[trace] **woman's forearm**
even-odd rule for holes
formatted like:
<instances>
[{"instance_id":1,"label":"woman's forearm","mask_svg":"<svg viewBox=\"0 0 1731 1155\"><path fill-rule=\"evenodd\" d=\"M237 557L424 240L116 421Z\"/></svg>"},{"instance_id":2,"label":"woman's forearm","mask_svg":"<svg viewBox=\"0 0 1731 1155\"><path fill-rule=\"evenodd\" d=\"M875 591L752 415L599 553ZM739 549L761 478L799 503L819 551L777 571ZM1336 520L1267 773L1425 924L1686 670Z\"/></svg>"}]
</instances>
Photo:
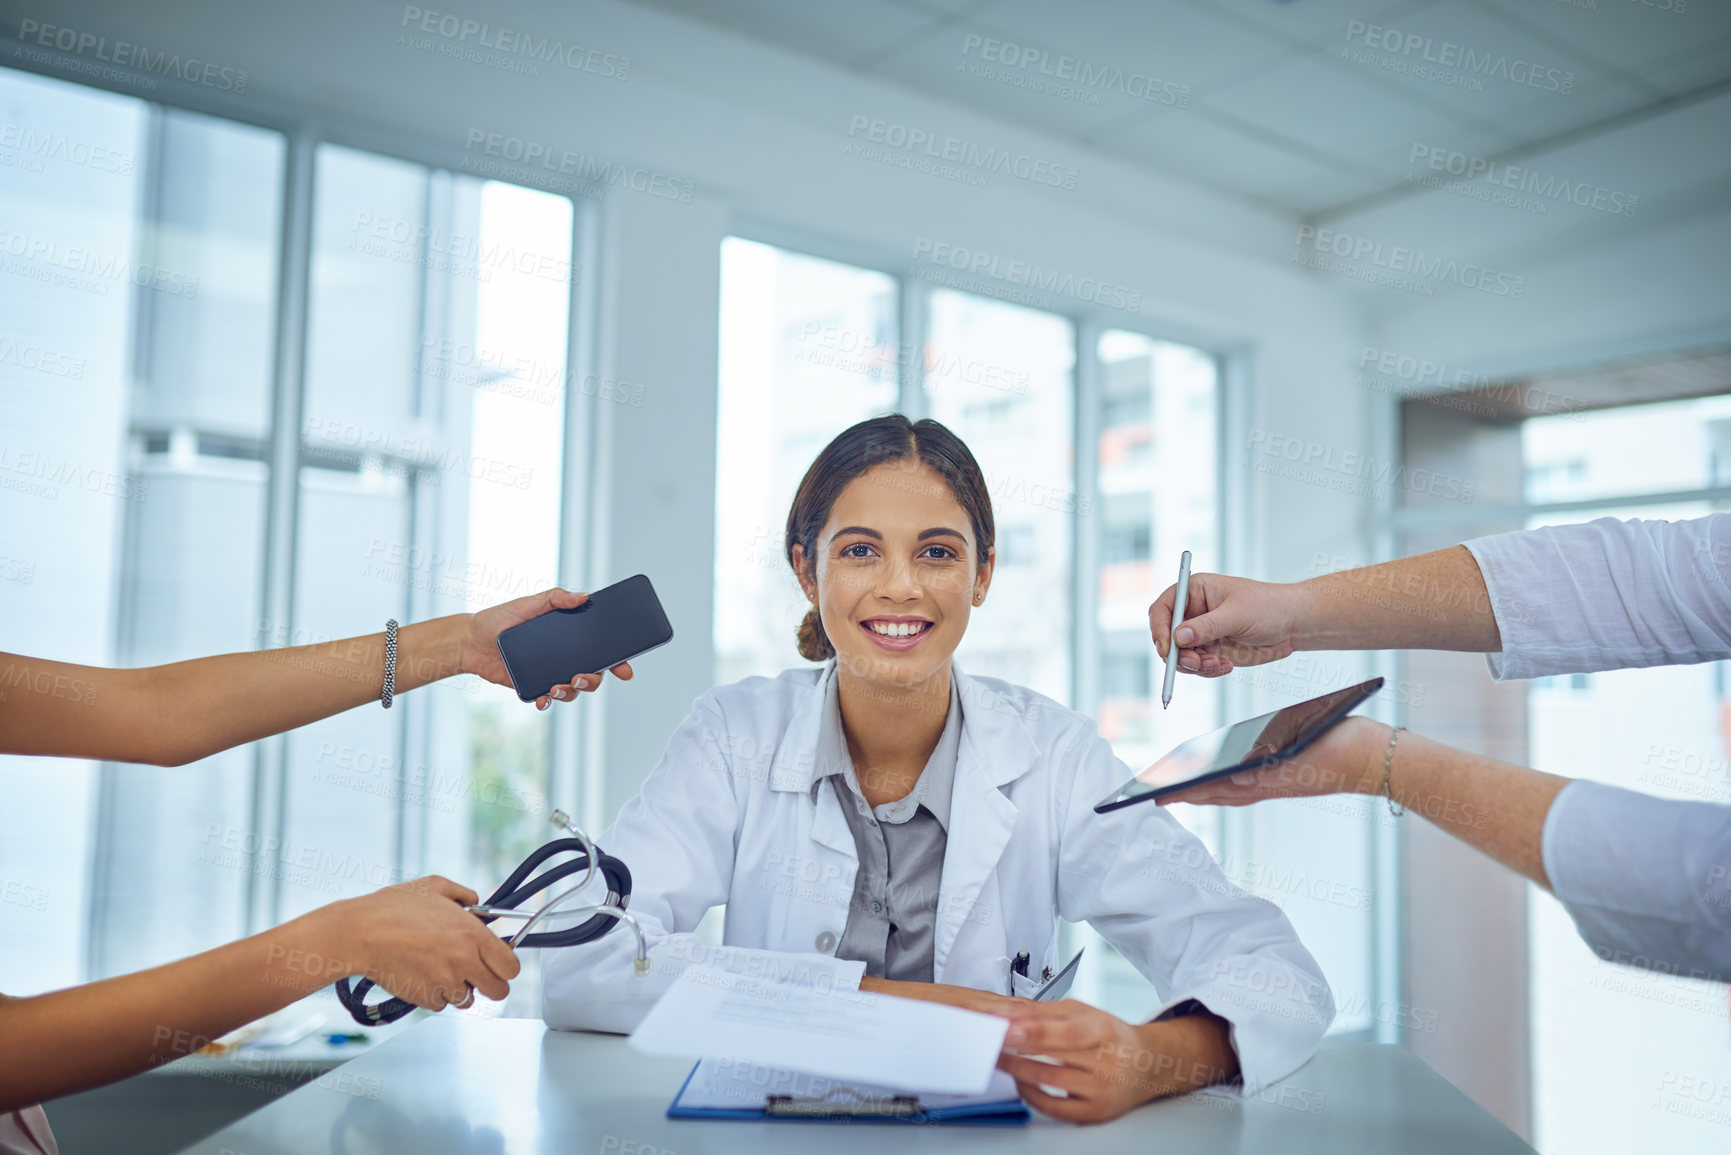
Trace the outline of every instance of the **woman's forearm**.
<instances>
[{"instance_id":1,"label":"woman's forearm","mask_svg":"<svg viewBox=\"0 0 1731 1155\"><path fill-rule=\"evenodd\" d=\"M1551 804L1569 779L1459 750L1411 732L1401 732L1390 767L1389 788L1395 802L1549 890L1550 882L1543 861L1543 829ZM1367 788L1368 793L1380 793L1380 780ZM1380 756L1373 763L1380 772Z\"/></svg>"},{"instance_id":2,"label":"woman's forearm","mask_svg":"<svg viewBox=\"0 0 1731 1155\"><path fill-rule=\"evenodd\" d=\"M70 756L176 766L379 699L384 677L384 633L321 644L216 656L139 669L111 670L5 654L0 679L0 752ZM400 693L461 672L469 616L464 613L400 628L395 686Z\"/></svg>"},{"instance_id":3,"label":"woman's forearm","mask_svg":"<svg viewBox=\"0 0 1731 1155\"><path fill-rule=\"evenodd\" d=\"M1135 1030L1146 1046L1150 1062L1130 1064L1137 1069L1137 1087L1144 1101L1190 1092L1235 1079L1240 1071L1238 1058L1230 1043L1230 1027L1226 1020L1207 1011L1172 1019L1141 1024Z\"/></svg>"},{"instance_id":4,"label":"woman's forearm","mask_svg":"<svg viewBox=\"0 0 1731 1155\"><path fill-rule=\"evenodd\" d=\"M168 705L161 736L173 743L171 765L191 761L233 746L296 728L357 706L378 702L384 684L385 636L382 632L323 644L218 656L173 664L146 671L157 680L158 700ZM460 614L405 626L398 630L395 693L407 692L462 671L462 646L470 615Z\"/></svg>"},{"instance_id":5,"label":"woman's forearm","mask_svg":"<svg viewBox=\"0 0 1731 1155\"><path fill-rule=\"evenodd\" d=\"M335 980L325 960L333 934L331 908L323 908L262 934L160 967L65 990L25 998L0 998L0 1113L108 1082L193 1053L217 1037L299 999Z\"/></svg>"}]
</instances>

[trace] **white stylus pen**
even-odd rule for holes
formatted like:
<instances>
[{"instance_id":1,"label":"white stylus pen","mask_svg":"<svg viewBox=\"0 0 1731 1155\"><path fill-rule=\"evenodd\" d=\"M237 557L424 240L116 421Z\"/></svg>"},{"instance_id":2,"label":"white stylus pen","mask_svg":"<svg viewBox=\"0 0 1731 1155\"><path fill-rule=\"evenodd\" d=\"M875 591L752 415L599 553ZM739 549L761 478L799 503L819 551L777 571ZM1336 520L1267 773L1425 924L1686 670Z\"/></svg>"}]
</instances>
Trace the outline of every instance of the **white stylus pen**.
<instances>
[{"instance_id":1,"label":"white stylus pen","mask_svg":"<svg viewBox=\"0 0 1731 1155\"><path fill-rule=\"evenodd\" d=\"M1162 709L1169 707L1173 692L1179 647L1176 640L1176 631L1185 618L1191 563L1191 553L1187 550L1182 553L1179 575L1175 593L1175 599L1162 692Z\"/></svg>"}]
</instances>

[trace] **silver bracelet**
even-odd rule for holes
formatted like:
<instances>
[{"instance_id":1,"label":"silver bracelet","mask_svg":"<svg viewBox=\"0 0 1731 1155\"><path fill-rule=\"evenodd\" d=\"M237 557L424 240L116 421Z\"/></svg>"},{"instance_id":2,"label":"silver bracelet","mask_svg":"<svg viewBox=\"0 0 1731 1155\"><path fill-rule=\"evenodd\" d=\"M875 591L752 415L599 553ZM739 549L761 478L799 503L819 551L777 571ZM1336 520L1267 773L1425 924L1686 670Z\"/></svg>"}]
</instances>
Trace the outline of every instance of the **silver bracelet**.
<instances>
[{"instance_id":1,"label":"silver bracelet","mask_svg":"<svg viewBox=\"0 0 1731 1155\"><path fill-rule=\"evenodd\" d=\"M385 632L385 664L384 683L381 695L382 708L391 709L395 691L395 678L397 654L397 633L399 624L395 618L387 620Z\"/></svg>"},{"instance_id":2,"label":"silver bracelet","mask_svg":"<svg viewBox=\"0 0 1731 1155\"><path fill-rule=\"evenodd\" d=\"M1407 728L1403 726L1396 726L1391 733L1391 737L1385 755L1383 774L1383 792L1387 800L1390 811L1397 818L1407 812L1392 798L1391 781L1392 762L1399 734Z\"/></svg>"}]
</instances>

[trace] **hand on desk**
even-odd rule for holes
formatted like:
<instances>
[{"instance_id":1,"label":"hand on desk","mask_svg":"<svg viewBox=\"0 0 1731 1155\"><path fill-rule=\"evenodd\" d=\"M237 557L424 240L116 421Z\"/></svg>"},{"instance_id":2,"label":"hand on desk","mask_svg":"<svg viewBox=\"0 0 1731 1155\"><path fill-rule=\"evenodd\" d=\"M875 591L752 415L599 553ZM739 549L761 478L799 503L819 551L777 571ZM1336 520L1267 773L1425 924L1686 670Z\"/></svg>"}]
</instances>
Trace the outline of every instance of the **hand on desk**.
<instances>
[{"instance_id":1,"label":"hand on desk","mask_svg":"<svg viewBox=\"0 0 1731 1155\"><path fill-rule=\"evenodd\" d=\"M571 609L586 602L589 595L557 588L515 599L472 614L462 644L462 669L508 688L512 684L498 649L497 636L506 629L556 609ZM603 675L598 671L577 676L568 684L556 685L536 701L537 709L546 709L552 700L574 699L579 693L599 688ZM629 663L620 663L611 670L620 680L630 680L634 674Z\"/></svg>"},{"instance_id":2,"label":"hand on desk","mask_svg":"<svg viewBox=\"0 0 1731 1155\"><path fill-rule=\"evenodd\" d=\"M1230 1045L1226 1021L1206 1012L1160 1022L1134 1025L1091 1005L1070 999L1051 1004L1011 999L1014 1005L1005 1015L1012 1020L998 1066L1016 1079L1019 1093L1031 1106L1057 1119L1080 1123L1105 1122L1156 1098L1195 1090L1236 1077L1239 1063ZM1065 1094L1055 1096L1042 1088L1053 1088Z\"/></svg>"},{"instance_id":3,"label":"hand on desk","mask_svg":"<svg viewBox=\"0 0 1731 1155\"><path fill-rule=\"evenodd\" d=\"M1225 1021L1207 1012L1161 1022L1134 1025L1093 1006L1073 1000L1042 1003L961 986L864 978L859 989L942 1003L1011 1020L998 1066L1016 1079L1021 1096L1031 1105L1054 1118L1081 1123L1106 1122L1153 1098L1194 1090L1237 1076L1238 1068ZM1047 1093L1042 1087L1057 1088L1069 1097ZM1028 1056L1043 1055L1056 1063Z\"/></svg>"}]
</instances>

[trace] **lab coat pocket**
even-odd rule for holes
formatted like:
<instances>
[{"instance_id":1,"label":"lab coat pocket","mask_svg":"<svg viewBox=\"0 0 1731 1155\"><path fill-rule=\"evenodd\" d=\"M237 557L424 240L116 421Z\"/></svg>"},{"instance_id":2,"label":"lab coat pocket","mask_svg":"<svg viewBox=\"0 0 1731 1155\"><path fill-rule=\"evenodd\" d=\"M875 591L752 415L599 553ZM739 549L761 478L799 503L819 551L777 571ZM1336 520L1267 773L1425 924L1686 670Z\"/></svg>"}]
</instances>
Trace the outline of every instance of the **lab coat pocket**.
<instances>
[{"instance_id":1,"label":"lab coat pocket","mask_svg":"<svg viewBox=\"0 0 1731 1155\"><path fill-rule=\"evenodd\" d=\"M1012 973L1010 977L1011 981L1011 993L1014 997L1025 998L1031 998L1044 985L1037 974L1030 976L1024 976Z\"/></svg>"}]
</instances>

